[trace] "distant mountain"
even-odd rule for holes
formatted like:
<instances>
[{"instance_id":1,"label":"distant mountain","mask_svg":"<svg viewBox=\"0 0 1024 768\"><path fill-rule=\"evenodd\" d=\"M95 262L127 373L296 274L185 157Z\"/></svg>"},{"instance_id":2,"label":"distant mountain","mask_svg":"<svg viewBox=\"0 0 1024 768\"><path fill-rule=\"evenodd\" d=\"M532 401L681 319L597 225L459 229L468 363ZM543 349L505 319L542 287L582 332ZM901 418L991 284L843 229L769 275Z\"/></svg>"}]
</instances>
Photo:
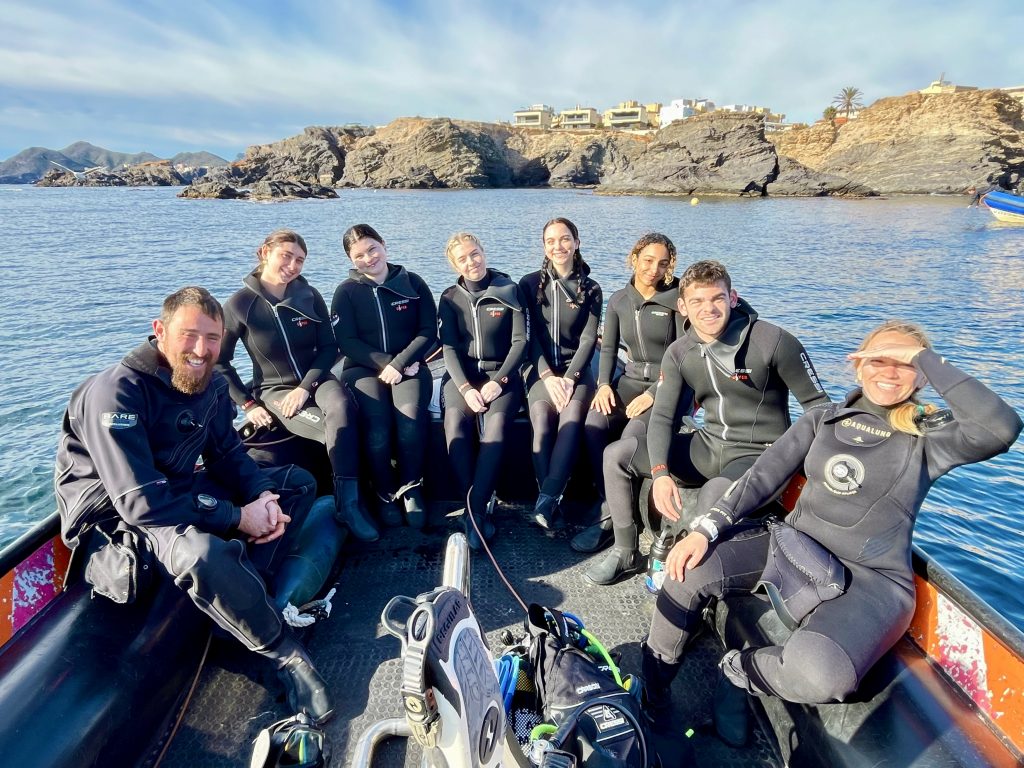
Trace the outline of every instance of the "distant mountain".
<instances>
[{"instance_id":1,"label":"distant mountain","mask_svg":"<svg viewBox=\"0 0 1024 768\"><path fill-rule=\"evenodd\" d=\"M206 166L207 167L216 167L228 165L228 161L212 153L203 151L199 152L180 152L169 159L172 166L183 165L194 167Z\"/></svg>"},{"instance_id":2,"label":"distant mountain","mask_svg":"<svg viewBox=\"0 0 1024 768\"><path fill-rule=\"evenodd\" d=\"M151 153L145 152L131 154L115 152L96 146L84 141L78 141L59 151L66 156L90 167L100 166L108 170L114 170L121 167L161 159Z\"/></svg>"},{"instance_id":3,"label":"distant mountain","mask_svg":"<svg viewBox=\"0 0 1024 768\"><path fill-rule=\"evenodd\" d=\"M81 171L93 167L115 170L124 166L160 160L157 156L147 152L135 153L118 153L80 140L61 150L56 150L40 147L30 147L0 163L0 184L11 184L34 183L55 167L55 163L75 171ZM228 164L225 160L208 152L178 153L171 160L171 165L180 164L195 166L222 166Z\"/></svg>"}]
</instances>

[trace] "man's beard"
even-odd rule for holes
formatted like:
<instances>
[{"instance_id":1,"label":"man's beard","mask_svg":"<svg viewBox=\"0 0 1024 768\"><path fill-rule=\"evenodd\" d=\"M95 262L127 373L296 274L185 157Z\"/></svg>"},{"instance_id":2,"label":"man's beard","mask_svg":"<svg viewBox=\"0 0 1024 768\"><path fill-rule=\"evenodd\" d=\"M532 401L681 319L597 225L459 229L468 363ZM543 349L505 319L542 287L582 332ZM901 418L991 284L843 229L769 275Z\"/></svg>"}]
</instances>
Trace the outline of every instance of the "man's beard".
<instances>
[{"instance_id":1,"label":"man's beard","mask_svg":"<svg viewBox=\"0 0 1024 768\"><path fill-rule=\"evenodd\" d=\"M196 377L192 368L188 365L187 360L191 355L186 353L181 355L176 364L171 361L171 384L174 389L187 395L194 395L205 391L213 374L212 357L208 355L203 359L206 364L205 372L202 377Z\"/></svg>"}]
</instances>

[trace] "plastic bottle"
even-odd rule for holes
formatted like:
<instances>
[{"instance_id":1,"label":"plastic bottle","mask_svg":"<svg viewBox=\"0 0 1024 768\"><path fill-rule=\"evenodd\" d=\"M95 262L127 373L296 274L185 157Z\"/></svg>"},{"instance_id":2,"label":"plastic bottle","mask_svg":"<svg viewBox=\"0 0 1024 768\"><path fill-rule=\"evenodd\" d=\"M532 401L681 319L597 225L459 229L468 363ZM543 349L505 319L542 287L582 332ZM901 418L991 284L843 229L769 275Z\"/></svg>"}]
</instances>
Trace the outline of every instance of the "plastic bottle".
<instances>
[{"instance_id":1,"label":"plastic bottle","mask_svg":"<svg viewBox=\"0 0 1024 768\"><path fill-rule=\"evenodd\" d=\"M666 577L666 560L675 542L675 536L667 529L663 528L651 548L648 560L648 567L645 582L646 589L652 594L657 594L660 590Z\"/></svg>"}]
</instances>

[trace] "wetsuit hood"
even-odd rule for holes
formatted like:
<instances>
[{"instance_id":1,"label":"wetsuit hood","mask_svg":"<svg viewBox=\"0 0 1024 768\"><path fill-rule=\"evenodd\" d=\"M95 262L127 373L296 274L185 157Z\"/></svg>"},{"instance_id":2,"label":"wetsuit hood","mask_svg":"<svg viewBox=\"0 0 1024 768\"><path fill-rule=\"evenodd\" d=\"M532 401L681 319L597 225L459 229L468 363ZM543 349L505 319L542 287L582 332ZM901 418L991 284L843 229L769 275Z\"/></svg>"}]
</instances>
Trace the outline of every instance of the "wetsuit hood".
<instances>
[{"instance_id":1,"label":"wetsuit hood","mask_svg":"<svg viewBox=\"0 0 1024 768\"><path fill-rule=\"evenodd\" d=\"M589 278L590 266L583 262L581 271L575 269L566 277L560 277L555 269L549 265L547 272L553 286L557 285L573 303L582 304L585 300L591 282Z\"/></svg>"},{"instance_id":2,"label":"wetsuit hood","mask_svg":"<svg viewBox=\"0 0 1024 768\"><path fill-rule=\"evenodd\" d=\"M249 289L275 306L288 307L309 318L319 321L314 304L314 292L312 287L302 275L298 275L287 284L284 298L279 301L266 293L259 280L259 267L243 279L243 284Z\"/></svg>"},{"instance_id":3,"label":"wetsuit hood","mask_svg":"<svg viewBox=\"0 0 1024 768\"><path fill-rule=\"evenodd\" d=\"M719 337L711 342L704 342L697 337L696 333L693 329L691 321L687 317L684 326L687 332L692 334L699 344L703 346L709 356L727 375L732 376L736 370L735 357L746 341L751 327L757 318L757 313L744 299L738 298L736 306L732 308L727 326Z\"/></svg>"},{"instance_id":4,"label":"wetsuit hood","mask_svg":"<svg viewBox=\"0 0 1024 768\"><path fill-rule=\"evenodd\" d=\"M383 283L378 283L371 278L353 268L349 270L349 280L372 287L384 288L404 298L416 298L418 294L411 281L408 271L402 265L388 263L388 273Z\"/></svg>"},{"instance_id":5,"label":"wetsuit hood","mask_svg":"<svg viewBox=\"0 0 1024 768\"><path fill-rule=\"evenodd\" d=\"M457 289L465 293L473 303L488 298L498 301L517 311L523 311L517 296L517 286L506 273L488 268L486 279L489 284L481 291L472 291L467 287L465 279L460 276L456 284Z\"/></svg>"},{"instance_id":6,"label":"wetsuit hood","mask_svg":"<svg viewBox=\"0 0 1024 768\"><path fill-rule=\"evenodd\" d=\"M171 388L171 370L164 357L158 348L155 336L150 336L148 340L142 343L126 355L122 360L123 365L140 373L157 378Z\"/></svg>"},{"instance_id":7,"label":"wetsuit hood","mask_svg":"<svg viewBox=\"0 0 1024 768\"><path fill-rule=\"evenodd\" d=\"M672 281L668 284L661 283L653 296L646 300L635 287L635 276L628 282L628 288L633 295L635 304L640 305L648 303L660 305L674 312L678 311L677 304L679 296L678 288L679 282L679 277L673 277ZM687 318L686 322L688 325L689 321Z\"/></svg>"}]
</instances>

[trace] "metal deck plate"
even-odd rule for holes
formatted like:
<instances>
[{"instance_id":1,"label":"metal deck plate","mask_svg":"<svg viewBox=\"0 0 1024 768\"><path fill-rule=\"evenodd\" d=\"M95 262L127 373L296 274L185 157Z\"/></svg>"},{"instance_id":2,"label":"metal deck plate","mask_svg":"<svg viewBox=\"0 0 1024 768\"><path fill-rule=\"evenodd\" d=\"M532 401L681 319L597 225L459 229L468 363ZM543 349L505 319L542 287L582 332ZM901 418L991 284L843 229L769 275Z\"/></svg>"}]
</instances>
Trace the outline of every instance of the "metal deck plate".
<instances>
[{"instance_id":1,"label":"metal deck plate","mask_svg":"<svg viewBox=\"0 0 1024 768\"><path fill-rule=\"evenodd\" d=\"M444 517L445 508L434 507L429 527L422 533L405 528L385 530L378 543L346 542L332 617L301 635L333 692L337 714L326 727L335 768L347 767L359 736L372 722L401 715L399 642L381 629L378 616L388 600L398 593L412 597L436 587L441 579L443 550L447 535L457 528L454 520ZM570 550L569 537L579 529L549 535L528 523L527 508L499 506L496 515L498 534L491 547L501 567L525 601L555 606L580 616L611 653L620 653L622 673L640 673L639 643L647 631L655 599L646 592L641 575L607 588L590 587L581 579L585 569L604 553L587 557ZM258 656L241 652L233 641L216 641L181 725L161 764L163 768L247 767L253 740L260 729L288 715L283 689L269 665ZM731 749L700 726L709 720L715 666L723 651L710 633L703 634L688 653L673 689L674 712L682 730L699 729L693 740L699 766L779 766L772 744L760 728L748 748ZM472 555L472 604L493 648L500 647L499 634L508 627L519 637L525 617L483 553ZM386 741L375 751L374 767L419 766L422 753L416 744L399 738Z\"/></svg>"}]
</instances>

